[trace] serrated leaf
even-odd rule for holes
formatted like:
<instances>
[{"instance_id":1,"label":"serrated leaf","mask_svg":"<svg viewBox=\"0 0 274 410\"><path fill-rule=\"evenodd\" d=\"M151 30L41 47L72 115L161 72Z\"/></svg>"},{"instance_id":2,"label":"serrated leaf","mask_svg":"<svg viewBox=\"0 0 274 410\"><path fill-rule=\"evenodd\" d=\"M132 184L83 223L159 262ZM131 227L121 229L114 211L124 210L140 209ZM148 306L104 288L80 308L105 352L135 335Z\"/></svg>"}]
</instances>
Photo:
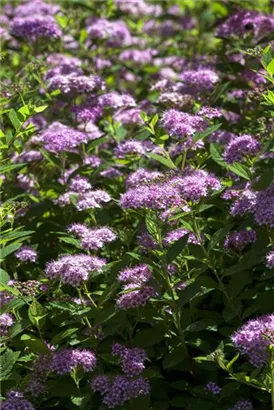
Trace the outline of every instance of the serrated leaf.
<instances>
[{"instance_id":1,"label":"serrated leaf","mask_svg":"<svg viewBox=\"0 0 274 410\"><path fill-rule=\"evenodd\" d=\"M81 249L80 242L80 240L74 238L68 237L59 237L59 240L66 243L70 244L80 249Z\"/></svg>"},{"instance_id":2,"label":"serrated leaf","mask_svg":"<svg viewBox=\"0 0 274 410\"><path fill-rule=\"evenodd\" d=\"M49 353L50 351L44 342L35 336L33 335L23 334L21 337L21 339L24 343L32 352L39 353Z\"/></svg>"},{"instance_id":3,"label":"serrated leaf","mask_svg":"<svg viewBox=\"0 0 274 410\"><path fill-rule=\"evenodd\" d=\"M13 352L12 350L8 349L7 349L4 354L1 355L0 360L0 379L1 381L6 380L8 380L10 375L11 375L13 368L21 353L20 351Z\"/></svg>"}]
</instances>

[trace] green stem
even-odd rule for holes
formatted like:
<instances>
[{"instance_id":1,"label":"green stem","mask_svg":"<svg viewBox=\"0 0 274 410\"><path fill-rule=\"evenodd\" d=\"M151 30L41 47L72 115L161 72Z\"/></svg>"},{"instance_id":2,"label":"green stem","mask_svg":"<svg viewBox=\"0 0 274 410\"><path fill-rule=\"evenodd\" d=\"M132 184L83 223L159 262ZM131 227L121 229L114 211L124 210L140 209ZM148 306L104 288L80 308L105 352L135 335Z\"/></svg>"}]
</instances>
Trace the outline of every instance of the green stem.
<instances>
[{"instance_id":1,"label":"green stem","mask_svg":"<svg viewBox=\"0 0 274 410\"><path fill-rule=\"evenodd\" d=\"M82 297L81 290L77 288L77 291L82 304L83 306L84 304ZM86 322L88 327L89 327L90 330L92 327L88 318L85 316L84 318Z\"/></svg>"},{"instance_id":2,"label":"green stem","mask_svg":"<svg viewBox=\"0 0 274 410\"><path fill-rule=\"evenodd\" d=\"M272 410L274 410L274 351L272 348L271 353L271 361L270 365L271 369L271 398L272 406Z\"/></svg>"},{"instance_id":3,"label":"green stem","mask_svg":"<svg viewBox=\"0 0 274 410\"><path fill-rule=\"evenodd\" d=\"M181 164L181 169L182 171L185 167L187 154L187 149L185 149L185 152L184 150Z\"/></svg>"},{"instance_id":4,"label":"green stem","mask_svg":"<svg viewBox=\"0 0 274 410\"><path fill-rule=\"evenodd\" d=\"M241 318L238 312L235 308L231 299L225 288L219 275L214 265L211 261L210 255L206 249L203 244L202 238L200 234L200 230L197 223L197 221L194 217L194 223L195 233L200 243L201 248L206 258L209 268L211 269L215 276L217 280L220 287L221 292L223 293L227 300L232 310L236 313L237 317L241 320Z\"/></svg>"},{"instance_id":5,"label":"green stem","mask_svg":"<svg viewBox=\"0 0 274 410\"><path fill-rule=\"evenodd\" d=\"M87 290L87 285L84 283L83 287L85 292L85 294L88 298L94 307L98 310L98 307L90 295L88 289Z\"/></svg>"}]
</instances>

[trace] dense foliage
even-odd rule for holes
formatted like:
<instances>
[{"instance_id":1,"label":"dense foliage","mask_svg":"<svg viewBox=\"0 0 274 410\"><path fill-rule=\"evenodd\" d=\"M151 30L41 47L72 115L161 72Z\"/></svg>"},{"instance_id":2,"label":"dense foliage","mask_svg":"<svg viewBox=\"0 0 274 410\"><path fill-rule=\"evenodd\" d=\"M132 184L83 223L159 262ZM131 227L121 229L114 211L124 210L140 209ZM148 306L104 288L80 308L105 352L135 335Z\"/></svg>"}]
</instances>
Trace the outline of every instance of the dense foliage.
<instances>
[{"instance_id":1,"label":"dense foliage","mask_svg":"<svg viewBox=\"0 0 274 410\"><path fill-rule=\"evenodd\" d=\"M272 47L274 29L273 2L266 0L255 1L173 0L159 2L146 0L70 0L56 1L30 0L24 1L3 1L0 28L2 49L1 54L1 227L1 373L3 410L104 409L266 410L274 407L274 185L273 181L274 55Z\"/></svg>"}]
</instances>

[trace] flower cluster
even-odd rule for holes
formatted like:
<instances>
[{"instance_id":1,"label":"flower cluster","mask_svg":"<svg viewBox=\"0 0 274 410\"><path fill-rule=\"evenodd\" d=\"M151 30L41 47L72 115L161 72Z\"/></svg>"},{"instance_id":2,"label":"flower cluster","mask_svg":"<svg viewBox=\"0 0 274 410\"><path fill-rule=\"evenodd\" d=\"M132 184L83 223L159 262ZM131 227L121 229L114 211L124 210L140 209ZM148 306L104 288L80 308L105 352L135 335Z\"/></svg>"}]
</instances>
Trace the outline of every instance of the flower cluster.
<instances>
[{"instance_id":1,"label":"flower cluster","mask_svg":"<svg viewBox=\"0 0 274 410\"><path fill-rule=\"evenodd\" d=\"M32 247L28 246L22 246L15 254L16 258L21 262L36 262L37 258L37 253Z\"/></svg>"},{"instance_id":2,"label":"flower cluster","mask_svg":"<svg viewBox=\"0 0 274 410\"><path fill-rule=\"evenodd\" d=\"M23 394L19 391L14 390L10 390L7 394L7 400L1 404L1 408L4 410L35 410L35 409L31 402L25 399L24 398Z\"/></svg>"},{"instance_id":3,"label":"flower cluster","mask_svg":"<svg viewBox=\"0 0 274 410\"><path fill-rule=\"evenodd\" d=\"M256 242L256 237L257 239L256 232L253 230L242 230L244 231L234 232L227 236L227 237L224 243L224 247L227 249L241 250L248 244Z\"/></svg>"},{"instance_id":4,"label":"flower cluster","mask_svg":"<svg viewBox=\"0 0 274 410\"><path fill-rule=\"evenodd\" d=\"M116 235L111 229L107 227L103 227L92 229L88 228L84 225L80 224L73 224L69 227L68 232L72 233L81 238L81 247L84 249L99 249L103 247L105 243L110 243L116 239Z\"/></svg>"},{"instance_id":5,"label":"flower cluster","mask_svg":"<svg viewBox=\"0 0 274 410\"><path fill-rule=\"evenodd\" d=\"M139 396L149 394L150 387L147 381L140 376L140 375L144 369L144 362L147 358L146 353L143 349L137 348L128 348L119 344L114 344L112 347L112 354L119 357L123 374L112 377L107 375L97 375L92 381L91 386L93 391L98 392L103 396L103 403L109 408L114 408L118 406L122 406L126 401Z\"/></svg>"},{"instance_id":6,"label":"flower cluster","mask_svg":"<svg viewBox=\"0 0 274 410\"><path fill-rule=\"evenodd\" d=\"M128 309L146 305L150 297L156 296L157 294L154 288L147 285L147 283L151 276L151 271L147 265L142 264L136 266L133 268L127 268L121 271L117 279L124 284L124 293L117 300L117 306L122 309Z\"/></svg>"},{"instance_id":7,"label":"flower cluster","mask_svg":"<svg viewBox=\"0 0 274 410\"><path fill-rule=\"evenodd\" d=\"M270 315L265 315L258 318L250 320L234 333L231 338L235 346L241 354L248 356L250 363L257 367L263 366L265 364L269 361L269 354L267 350L269 346L274 344L274 314Z\"/></svg>"},{"instance_id":8,"label":"flower cluster","mask_svg":"<svg viewBox=\"0 0 274 410\"><path fill-rule=\"evenodd\" d=\"M74 287L80 286L89 279L91 273L101 271L102 267L105 265L106 261L100 258L83 254L78 254L74 255L66 255L61 257L56 261L51 262L47 264L45 271L46 276L50 279L56 280L56 279L60 280L62 284L68 284Z\"/></svg>"}]
</instances>

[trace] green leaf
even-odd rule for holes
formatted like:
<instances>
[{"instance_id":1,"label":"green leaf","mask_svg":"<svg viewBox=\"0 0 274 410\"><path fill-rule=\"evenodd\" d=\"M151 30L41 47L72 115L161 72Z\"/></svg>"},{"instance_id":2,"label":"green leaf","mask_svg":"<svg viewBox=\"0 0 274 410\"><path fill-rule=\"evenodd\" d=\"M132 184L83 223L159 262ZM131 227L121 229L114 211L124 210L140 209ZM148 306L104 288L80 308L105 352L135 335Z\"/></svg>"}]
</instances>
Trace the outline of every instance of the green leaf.
<instances>
[{"instance_id":1,"label":"green leaf","mask_svg":"<svg viewBox=\"0 0 274 410\"><path fill-rule=\"evenodd\" d=\"M28 327L30 326L30 324L29 320L25 319L20 320L22 321L17 321L14 326L10 329L9 334L9 339L12 339L22 332Z\"/></svg>"},{"instance_id":2,"label":"green leaf","mask_svg":"<svg viewBox=\"0 0 274 410\"><path fill-rule=\"evenodd\" d=\"M266 69L269 75L273 76L274 74L274 58L267 64Z\"/></svg>"},{"instance_id":3,"label":"green leaf","mask_svg":"<svg viewBox=\"0 0 274 410\"><path fill-rule=\"evenodd\" d=\"M78 248L78 249L82 249L80 245L80 240L74 238L68 237L59 237L59 240L66 243L70 244Z\"/></svg>"},{"instance_id":4,"label":"green leaf","mask_svg":"<svg viewBox=\"0 0 274 410\"><path fill-rule=\"evenodd\" d=\"M27 304L31 299L32 298L19 298L13 299L2 307L1 308L1 313L9 312L13 310L17 310L21 308L23 306Z\"/></svg>"},{"instance_id":5,"label":"green leaf","mask_svg":"<svg viewBox=\"0 0 274 410\"><path fill-rule=\"evenodd\" d=\"M269 168L262 173L259 178L259 181L254 184L253 185L253 190L254 188L257 192L266 188L273 182L274 176L274 170L272 166L271 168Z\"/></svg>"},{"instance_id":6,"label":"green leaf","mask_svg":"<svg viewBox=\"0 0 274 410\"><path fill-rule=\"evenodd\" d=\"M12 240L13 240L27 236L28 236L35 232L35 231L15 231L5 234L3 233L1 236L1 242Z\"/></svg>"},{"instance_id":7,"label":"green leaf","mask_svg":"<svg viewBox=\"0 0 274 410\"><path fill-rule=\"evenodd\" d=\"M233 224L230 224L224 228L222 228L215 232L211 238L208 245L208 251L212 250L217 244L220 244L230 231L233 226Z\"/></svg>"},{"instance_id":8,"label":"green leaf","mask_svg":"<svg viewBox=\"0 0 274 410\"><path fill-rule=\"evenodd\" d=\"M182 306L189 302L192 299L198 294L200 293L201 289L201 285L197 283L194 282L186 287L185 289L179 292L178 292L180 296L179 297L179 305Z\"/></svg>"},{"instance_id":9,"label":"green leaf","mask_svg":"<svg viewBox=\"0 0 274 410\"><path fill-rule=\"evenodd\" d=\"M0 269L0 283L3 284L7 284L10 279L10 278L7 272L1 268Z\"/></svg>"},{"instance_id":10,"label":"green leaf","mask_svg":"<svg viewBox=\"0 0 274 410\"><path fill-rule=\"evenodd\" d=\"M185 360L184 353L184 352L180 346L176 348L171 352L166 355L163 361L163 368L166 369L170 369L177 365L183 361Z\"/></svg>"},{"instance_id":11,"label":"green leaf","mask_svg":"<svg viewBox=\"0 0 274 410\"><path fill-rule=\"evenodd\" d=\"M21 339L24 343L32 352L37 353L49 353L50 351L44 342L35 336L33 335L23 334L21 337Z\"/></svg>"},{"instance_id":12,"label":"green leaf","mask_svg":"<svg viewBox=\"0 0 274 410\"><path fill-rule=\"evenodd\" d=\"M166 257L166 260L168 264L172 262L183 250L187 244L188 239L189 235L187 234L181 238L171 245L171 246L168 250Z\"/></svg>"},{"instance_id":13,"label":"green leaf","mask_svg":"<svg viewBox=\"0 0 274 410\"><path fill-rule=\"evenodd\" d=\"M44 111L45 111L48 106L49 105L41 105L43 106L36 107L34 108L34 112L36 113L40 113Z\"/></svg>"},{"instance_id":14,"label":"green leaf","mask_svg":"<svg viewBox=\"0 0 274 410\"><path fill-rule=\"evenodd\" d=\"M20 351L13 352L12 350L8 349L7 349L4 354L1 355L0 360L0 367L1 371L0 372L0 380L2 381L4 380L8 380L10 375L11 375L13 368L21 353Z\"/></svg>"},{"instance_id":15,"label":"green leaf","mask_svg":"<svg viewBox=\"0 0 274 410\"><path fill-rule=\"evenodd\" d=\"M18 117L16 113L13 109L11 109L8 114L8 116L12 124L16 131L21 127L21 122Z\"/></svg>"},{"instance_id":16,"label":"green leaf","mask_svg":"<svg viewBox=\"0 0 274 410\"><path fill-rule=\"evenodd\" d=\"M13 164L0 166L0 173L3 174L8 173L8 172L13 170L16 169L22 168L24 166L28 164L24 163L21 163L19 164Z\"/></svg>"},{"instance_id":17,"label":"green leaf","mask_svg":"<svg viewBox=\"0 0 274 410\"><path fill-rule=\"evenodd\" d=\"M247 180L250 180L251 178L250 174L249 173L249 169L245 166L241 164L237 163L232 164L234 165L228 165L226 166L229 171L231 171L237 175Z\"/></svg>"},{"instance_id":18,"label":"green leaf","mask_svg":"<svg viewBox=\"0 0 274 410\"><path fill-rule=\"evenodd\" d=\"M159 118L159 117L157 113L153 116L153 117L149 123L153 128L157 123Z\"/></svg>"},{"instance_id":19,"label":"green leaf","mask_svg":"<svg viewBox=\"0 0 274 410\"><path fill-rule=\"evenodd\" d=\"M215 325L216 324L214 320L208 319L204 319L195 322L189 325L185 330L185 331L192 332L197 332L206 329L211 326Z\"/></svg>"},{"instance_id":20,"label":"green leaf","mask_svg":"<svg viewBox=\"0 0 274 410\"><path fill-rule=\"evenodd\" d=\"M46 314L45 315L45 310L41 304L35 299L33 299L33 301L28 310L28 316L32 324L37 327L42 327L44 321L42 320L45 318Z\"/></svg>"},{"instance_id":21,"label":"green leaf","mask_svg":"<svg viewBox=\"0 0 274 410\"><path fill-rule=\"evenodd\" d=\"M224 160L221 154L221 149L218 144L215 144L211 143L210 145L210 149L211 157L216 163L228 170L245 179L249 180L251 179L250 177L248 168L238 163L233 163L233 165L227 164Z\"/></svg>"},{"instance_id":22,"label":"green leaf","mask_svg":"<svg viewBox=\"0 0 274 410\"><path fill-rule=\"evenodd\" d=\"M153 159L171 169L176 169L176 166L169 157L164 157L160 155L151 153L148 153L148 156Z\"/></svg>"},{"instance_id":23,"label":"green leaf","mask_svg":"<svg viewBox=\"0 0 274 410\"><path fill-rule=\"evenodd\" d=\"M221 127L222 124L220 123L213 125L207 128L204 132L196 133L194 136L193 141L196 142L199 140L202 140L214 132Z\"/></svg>"},{"instance_id":24,"label":"green leaf","mask_svg":"<svg viewBox=\"0 0 274 410\"><path fill-rule=\"evenodd\" d=\"M17 243L13 243L5 247L0 249L0 259L4 259L10 254L14 252L22 246L22 243L19 243L15 242Z\"/></svg>"},{"instance_id":25,"label":"green leaf","mask_svg":"<svg viewBox=\"0 0 274 410\"><path fill-rule=\"evenodd\" d=\"M60 341L64 339L69 337L75 333L80 329L78 328L68 328L70 329L66 329L66 330L56 334L53 338L51 342L54 345L58 344Z\"/></svg>"},{"instance_id":26,"label":"green leaf","mask_svg":"<svg viewBox=\"0 0 274 410\"><path fill-rule=\"evenodd\" d=\"M137 333L133 341L136 346L138 346L146 348L150 346L157 345L160 341L164 339L165 335L165 329L163 325L162 324L158 324L152 328L147 329L143 329L137 332Z\"/></svg>"}]
</instances>

